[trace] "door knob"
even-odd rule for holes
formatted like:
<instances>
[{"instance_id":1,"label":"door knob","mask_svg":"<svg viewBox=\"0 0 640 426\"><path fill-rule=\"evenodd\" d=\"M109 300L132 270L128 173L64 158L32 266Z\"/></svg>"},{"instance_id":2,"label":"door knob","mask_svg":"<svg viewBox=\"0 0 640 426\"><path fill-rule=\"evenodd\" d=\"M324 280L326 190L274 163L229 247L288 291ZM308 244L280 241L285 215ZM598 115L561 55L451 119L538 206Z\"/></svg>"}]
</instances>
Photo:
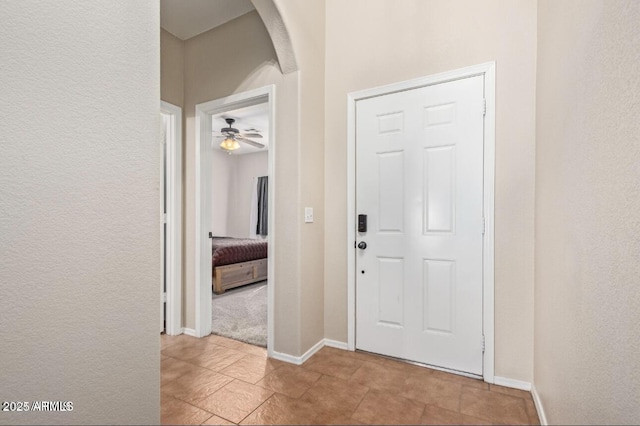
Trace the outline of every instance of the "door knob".
<instances>
[{"instance_id":1,"label":"door knob","mask_svg":"<svg viewBox=\"0 0 640 426\"><path fill-rule=\"evenodd\" d=\"M366 242L362 241L357 245L358 248L363 250L367 248L367 246Z\"/></svg>"}]
</instances>

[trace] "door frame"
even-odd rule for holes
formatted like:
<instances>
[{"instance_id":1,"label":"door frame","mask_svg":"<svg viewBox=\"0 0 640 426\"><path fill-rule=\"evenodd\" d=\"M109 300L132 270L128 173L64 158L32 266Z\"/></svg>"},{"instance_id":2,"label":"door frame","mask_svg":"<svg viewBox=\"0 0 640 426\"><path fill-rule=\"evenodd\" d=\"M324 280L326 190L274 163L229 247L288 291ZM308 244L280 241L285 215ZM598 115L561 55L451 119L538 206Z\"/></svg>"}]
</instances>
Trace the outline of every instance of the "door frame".
<instances>
[{"instance_id":1,"label":"door frame","mask_svg":"<svg viewBox=\"0 0 640 426\"><path fill-rule=\"evenodd\" d=\"M195 156L195 214L195 302L196 318L195 331L196 337L203 337L211 334L212 294L211 247L208 235L211 228L211 216L212 142L212 116L218 114L240 108L264 103L268 103L269 135L268 166L269 183L268 190L268 218L269 240L268 248L267 323L267 345L268 357L273 355L274 324L275 246L275 234L276 177L275 96L275 84L259 88L198 104L195 108L196 133Z\"/></svg>"},{"instance_id":2,"label":"door frame","mask_svg":"<svg viewBox=\"0 0 640 426\"><path fill-rule=\"evenodd\" d=\"M484 94L486 106L484 119L483 206L485 225L485 232L483 240L483 331L485 342L485 350L483 356L483 381L490 383L494 382L494 241L495 155L495 61L485 63L433 75L354 92L348 94L347 117L347 164L348 168L347 179L347 271L347 292L348 322L347 345L349 350L355 351L356 301L355 283L356 279L356 267L354 243L356 238L356 105L358 101L371 98L476 76L484 76Z\"/></svg>"},{"instance_id":3,"label":"door frame","mask_svg":"<svg viewBox=\"0 0 640 426\"><path fill-rule=\"evenodd\" d=\"M181 316L182 294L182 180L182 108L161 100L160 112L171 117L171 132L167 135L166 160L167 227L165 247L166 247L166 304L165 333L169 335L177 335L182 334Z\"/></svg>"}]
</instances>

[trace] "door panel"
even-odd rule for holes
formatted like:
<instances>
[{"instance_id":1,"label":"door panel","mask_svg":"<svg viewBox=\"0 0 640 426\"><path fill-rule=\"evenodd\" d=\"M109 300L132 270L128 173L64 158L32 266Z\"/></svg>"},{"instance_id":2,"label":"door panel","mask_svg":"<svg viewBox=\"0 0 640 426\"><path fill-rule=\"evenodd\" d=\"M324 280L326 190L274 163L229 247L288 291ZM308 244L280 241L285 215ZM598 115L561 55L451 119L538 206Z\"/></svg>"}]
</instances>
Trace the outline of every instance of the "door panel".
<instances>
[{"instance_id":1,"label":"door panel","mask_svg":"<svg viewBox=\"0 0 640 426\"><path fill-rule=\"evenodd\" d=\"M448 260L431 260L425 259L423 262L423 293L424 297L423 306L423 318L424 322L422 332L427 331L453 334L454 330L455 294L455 268L456 262Z\"/></svg>"},{"instance_id":2,"label":"door panel","mask_svg":"<svg viewBox=\"0 0 640 426\"><path fill-rule=\"evenodd\" d=\"M404 267L403 263L403 259L387 258L378 257L378 298L377 302L378 308L378 323L398 326L402 326L404 313L403 284Z\"/></svg>"},{"instance_id":3,"label":"door panel","mask_svg":"<svg viewBox=\"0 0 640 426\"><path fill-rule=\"evenodd\" d=\"M404 191L402 175L404 160L403 152L398 151L394 152L386 152L378 154L379 186L379 221L378 232L402 232L403 228L404 209L403 200Z\"/></svg>"},{"instance_id":4,"label":"door panel","mask_svg":"<svg viewBox=\"0 0 640 426\"><path fill-rule=\"evenodd\" d=\"M423 154L423 161L424 179L423 183L424 191L424 199L423 215L424 227L423 234L434 232L446 232L450 233L454 232L455 214L455 190L456 186L455 165L455 146L444 146L446 147L425 148Z\"/></svg>"},{"instance_id":5,"label":"door panel","mask_svg":"<svg viewBox=\"0 0 640 426\"><path fill-rule=\"evenodd\" d=\"M356 348L475 374L482 375L483 118L483 76L477 76L446 83L361 100L356 103L356 213L368 215L368 232L358 233L358 239L367 243L367 249L356 249Z\"/></svg>"}]
</instances>

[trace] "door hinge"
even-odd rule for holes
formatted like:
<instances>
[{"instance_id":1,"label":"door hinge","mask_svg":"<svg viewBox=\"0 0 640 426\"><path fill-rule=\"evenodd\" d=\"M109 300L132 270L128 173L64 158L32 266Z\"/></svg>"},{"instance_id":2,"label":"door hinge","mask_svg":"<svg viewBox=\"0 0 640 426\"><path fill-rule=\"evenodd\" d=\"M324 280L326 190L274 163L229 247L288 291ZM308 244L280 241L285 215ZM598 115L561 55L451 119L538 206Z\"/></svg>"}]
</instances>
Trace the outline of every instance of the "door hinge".
<instances>
[{"instance_id":1,"label":"door hinge","mask_svg":"<svg viewBox=\"0 0 640 426\"><path fill-rule=\"evenodd\" d=\"M167 295L165 291L163 294L162 292L162 303L166 303L167 301Z\"/></svg>"},{"instance_id":2,"label":"door hinge","mask_svg":"<svg viewBox=\"0 0 640 426\"><path fill-rule=\"evenodd\" d=\"M486 220L483 216L482 221L482 234L485 235L486 231Z\"/></svg>"},{"instance_id":3,"label":"door hinge","mask_svg":"<svg viewBox=\"0 0 640 426\"><path fill-rule=\"evenodd\" d=\"M485 351L485 337L483 334L482 339L482 352L484 355Z\"/></svg>"},{"instance_id":4,"label":"door hinge","mask_svg":"<svg viewBox=\"0 0 640 426\"><path fill-rule=\"evenodd\" d=\"M166 213L163 213L162 216L162 222L163 224L167 224L168 222L168 217Z\"/></svg>"},{"instance_id":5,"label":"door hinge","mask_svg":"<svg viewBox=\"0 0 640 426\"><path fill-rule=\"evenodd\" d=\"M483 113L483 116L486 116L486 109L487 105L486 102L486 98L483 98L483 105L482 109Z\"/></svg>"}]
</instances>

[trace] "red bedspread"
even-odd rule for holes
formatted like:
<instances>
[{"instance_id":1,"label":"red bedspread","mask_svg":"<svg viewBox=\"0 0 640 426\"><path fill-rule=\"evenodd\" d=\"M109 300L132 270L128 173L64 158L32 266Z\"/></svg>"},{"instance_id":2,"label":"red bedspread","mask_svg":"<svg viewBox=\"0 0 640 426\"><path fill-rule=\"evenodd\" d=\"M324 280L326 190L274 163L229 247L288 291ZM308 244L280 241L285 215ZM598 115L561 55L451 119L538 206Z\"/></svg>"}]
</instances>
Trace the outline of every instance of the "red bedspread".
<instances>
[{"instance_id":1,"label":"red bedspread","mask_svg":"<svg viewBox=\"0 0 640 426\"><path fill-rule=\"evenodd\" d=\"M265 258L267 257L267 243L265 240L253 239L245 239L226 237L214 237L212 240L212 266L214 267Z\"/></svg>"}]
</instances>

